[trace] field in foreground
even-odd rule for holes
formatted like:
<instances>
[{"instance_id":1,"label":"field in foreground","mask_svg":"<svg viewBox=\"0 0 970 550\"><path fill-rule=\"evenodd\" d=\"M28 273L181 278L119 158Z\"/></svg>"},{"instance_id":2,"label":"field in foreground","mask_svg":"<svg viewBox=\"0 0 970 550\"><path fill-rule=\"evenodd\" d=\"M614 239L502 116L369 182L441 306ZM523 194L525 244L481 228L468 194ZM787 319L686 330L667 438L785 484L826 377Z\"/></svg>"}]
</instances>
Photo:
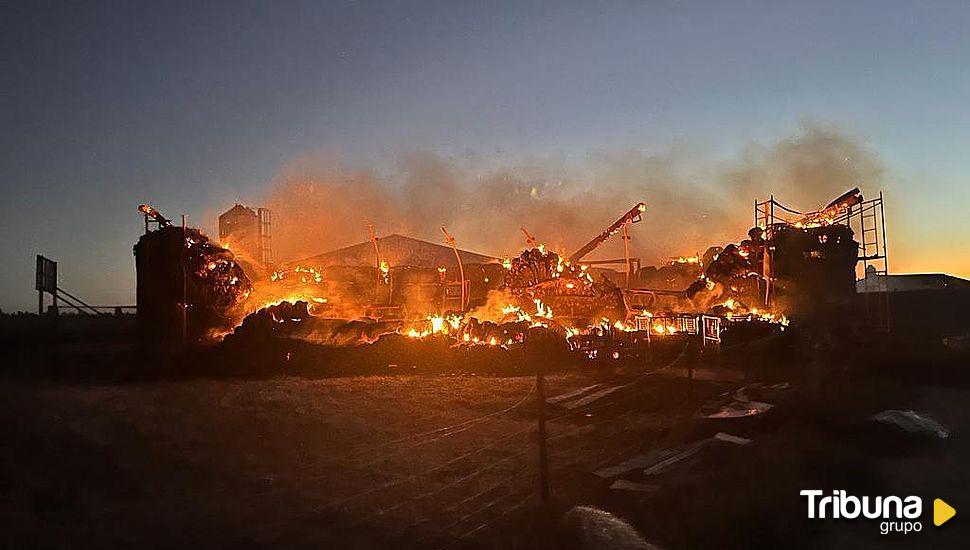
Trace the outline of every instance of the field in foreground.
<instances>
[{"instance_id":1,"label":"field in foreground","mask_svg":"<svg viewBox=\"0 0 970 550\"><path fill-rule=\"evenodd\" d=\"M555 547L560 542L555 520L571 505L591 502L629 519L647 538L668 548L776 546L806 547L847 537L858 547L879 541L877 536L807 524L797 490L811 486L857 489L868 495L889 492L880 469L898 467L912 454L893 452L893 462L883 461L884 450L845 444L855 433L833 436L791 409L765 425L739 424L734 433L756 439L743 453L723 456L694 474L670 478L650 494L616 492L590 472L640 453L712 434L718 427L699 434L687 398L686 381L674 373L625 377L623 389L592 405L572 410L550 408L549 439L553 514L539 514L534 378L430 375L345 377L315 380L287 377L262 380L183 380L104 385L21 383L0 385L0 408L6 425L0 469L5 542L18 546L222 546L241 544L342 548ZM554 396L616 377L615 373L548 376L547 395ZM700 402L741 382L698 382L691 395ZM958 406L965 394L949 394L952 419L967 420ZM932 475L919 486L945 486L945 478ZM916 455L925 468L932 468L937 456ZM948 450L942 459L954 464L955 455Z\"/></svg>"},{"instance_id":2,"label":"field in foreground","mask_svg":"<svg viewBox=\"0 0 970 550\"><path fill-rule=\"evenodd\" d=\"M95 546L137 543L148 539L161 544L248 542L314 545L340 541L340 545L372 545L382 541L426 547L450 544L480 526L531 507L537 490L533 377L372 376L310 380L295 378L235 381L198 380L103 386L3 386L0 399L9 431L3 462L4 497L1 512L15 540L68 545L81 539ZM551 452L556 471L586 471L621 451L644 444L637 440L590 440L594 412L550 422ZM548 378L550 395L593 382L579 375ZM648 431L663 423L646 412L623 424L625 432L638 422ZM659 401L641 408L655 409L664 404Z\"/></svg>"}]
</instances>

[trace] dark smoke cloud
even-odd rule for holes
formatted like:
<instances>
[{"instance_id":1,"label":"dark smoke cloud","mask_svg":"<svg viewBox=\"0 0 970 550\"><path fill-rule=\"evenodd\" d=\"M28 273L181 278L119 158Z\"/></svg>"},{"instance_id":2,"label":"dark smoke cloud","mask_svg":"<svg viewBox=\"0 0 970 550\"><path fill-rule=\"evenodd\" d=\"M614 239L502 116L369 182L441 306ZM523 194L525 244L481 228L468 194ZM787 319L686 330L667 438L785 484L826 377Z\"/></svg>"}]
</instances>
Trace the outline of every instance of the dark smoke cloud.
<instances>
[{"instance_id":1,"label":"dark smoke cloud","mask_svg":"<svg viewBox=\"0 0 970 550\"><path fill-rule=\"evenodd\" d=\"M859 187L864 191L878 189L883 180L885 169L878 155L859 140L830 125L812 122L805 124L797 134L767 147L756 144L749 146L735 165L727 170L723 178L726 188L731 195L741 198L766 197L772 193L780 200L800 210L812 210L852 187Z\"/></svg>"},{"instance_id":2,"label":"dark smoke cloud","mask_svg":"<svg viewBox=\"0 0 970 550\"><path fill-rule=\"evenodd\" d=\"M279 260L297 259L366 240L368 223L373 223L378 234L401 233L441 243L440 225L446 225L462 247L498 256L516 254L526 243L518 227L523 226L550 248L571 253L641 199L649 205L642 223L632 227L632 251L648 264L666 257L702 253L708 246L740 239L753 222L752 201L773 194L783 202L801 210L812 210L852 187L879 189L884 171L878 156L855 138L831 126L808 122L790 137L768 145L750 144L735 161L718 162L696 151L676 149L655 155L635 150L592 152L581 166L571 166L559 159L529 159L500 165L471 153L455 159L420 150L401 155L392 174L379 174L371 169L351 169L334 157L306 157L287 164L273 183L266 202L274 211L274 248ZM622 241L616 239L589 257L623 257Z\"/></svg>"}]
</instances>

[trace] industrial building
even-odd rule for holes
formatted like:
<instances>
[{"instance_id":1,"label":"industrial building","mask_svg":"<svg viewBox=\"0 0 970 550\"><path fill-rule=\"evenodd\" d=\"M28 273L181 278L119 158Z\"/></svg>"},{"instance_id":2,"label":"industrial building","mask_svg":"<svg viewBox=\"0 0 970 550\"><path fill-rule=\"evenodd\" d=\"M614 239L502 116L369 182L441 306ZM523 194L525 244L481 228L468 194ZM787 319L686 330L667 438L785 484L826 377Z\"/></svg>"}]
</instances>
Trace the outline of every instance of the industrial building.
<instances>
[{"instance_id":1,"label":"industrial building","mask_svg":"<svg viewBox=\"0 0 970 550\"><path fill-rule=\"evenodd\" d=\"M865 278L856 282L856 289L862 306L870 315L885 316L889 328L896 337L907 340L938 340L947 337L964 335L970 333L970 318L965 313L970 310L970 281L946 274L888 274L876 273L870 270Z\"/></svg>"},{"instance_id":2,"label":"industrial building","mask_svg":"<svg viewBox=\"0 0 970 550\"><path fill-rule=\"evenodd\" d=\"M381 258L393 267L404 266L424 268L457 267L455 252L450 247L398 234L392 234L377 240L377 245ZM325 267L334 266L376 267L378 263L375 253L375 242L363 242L300 260L296 263ZM459 249L458 252L463 264L484 264L499 261L494 257Z\"/></svg>"},{"instance_id":3,"label":"industrial building","mask_svg":"<svg viewBox=\"0 0 970 550\"><path fill-rule=\"evenodd\" d=\"M271 211L266 208L252 208L237 203L231 209L220 215L218 221L220 242L224 247L232 250L236 256L240 256L249 261L265 264L272 263L271 230Z\"/></svg>"}]
</instances>

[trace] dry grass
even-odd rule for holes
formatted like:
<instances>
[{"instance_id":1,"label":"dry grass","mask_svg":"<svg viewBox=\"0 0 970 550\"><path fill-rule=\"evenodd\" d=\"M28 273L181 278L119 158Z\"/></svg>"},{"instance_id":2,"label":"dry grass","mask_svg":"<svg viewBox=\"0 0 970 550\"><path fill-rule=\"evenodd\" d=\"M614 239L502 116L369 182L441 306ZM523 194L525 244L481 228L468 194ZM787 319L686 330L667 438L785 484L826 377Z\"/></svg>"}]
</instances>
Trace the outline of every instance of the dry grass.
<instances>
[{"instance_id":1,"label":"dry grass","mask_svg":"<svg viewBox=\"0 0 970 550\"><path fill-rule=\"evenodd\" d=\"M153 543L166 544L247 542L370 547L384 543L429 547L453 542L461 535L501 517L519 517L530 507L511 508L536 493L536 451L532 377L426 376L371 376L310 380L289 377L254 381L196 380L96 386L18 384L0 386L5 421L12 421L1 477L7 485L0 509L8 519L11 540L70 545L80 537L93 545ZM597 419L580 416L550 423L552 460L562 483L632 445L628 438L601 442L589 435L610 426L581 426ZM566 375L548 377L549 396L592 383L590 376ZM656 420L648 414L635 419L649 431ZM493 414L525 399L525 405L507 413ZM484 528L468 536L472 540L488 531ZM637 425L627 417L623 429Z\"/></svg>"}]
</instances>

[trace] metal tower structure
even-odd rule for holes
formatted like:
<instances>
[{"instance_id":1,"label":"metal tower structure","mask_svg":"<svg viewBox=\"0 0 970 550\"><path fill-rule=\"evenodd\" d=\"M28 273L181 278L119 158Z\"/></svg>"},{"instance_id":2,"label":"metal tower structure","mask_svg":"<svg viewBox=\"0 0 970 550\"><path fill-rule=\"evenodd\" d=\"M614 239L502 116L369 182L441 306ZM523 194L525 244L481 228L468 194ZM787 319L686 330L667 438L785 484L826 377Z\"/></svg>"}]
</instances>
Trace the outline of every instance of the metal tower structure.
<instances>
[{"instance_id":1,"label":"metal tower structure","mask_svg":"<svg viewBox=\"0 0 970 550\"><path fill-rule=\"evenodd\" d=\"M864 296L867 319L878 322L878 327L888 332L890 327L888 283L886 277L889 272L888 250L883 193L872 199L864 199L856 188L818 211L801 212L783 205L771 195L767 201L754 201L754 223L764 230L766 239L770 239L773 228L782 225L804 227L813 224L842 224L851 228L858 242L858 261L856 269L857 288ZM883 304L876 304L873 298L877 294L882 294Z\"/></svg>"}]
</instances>

